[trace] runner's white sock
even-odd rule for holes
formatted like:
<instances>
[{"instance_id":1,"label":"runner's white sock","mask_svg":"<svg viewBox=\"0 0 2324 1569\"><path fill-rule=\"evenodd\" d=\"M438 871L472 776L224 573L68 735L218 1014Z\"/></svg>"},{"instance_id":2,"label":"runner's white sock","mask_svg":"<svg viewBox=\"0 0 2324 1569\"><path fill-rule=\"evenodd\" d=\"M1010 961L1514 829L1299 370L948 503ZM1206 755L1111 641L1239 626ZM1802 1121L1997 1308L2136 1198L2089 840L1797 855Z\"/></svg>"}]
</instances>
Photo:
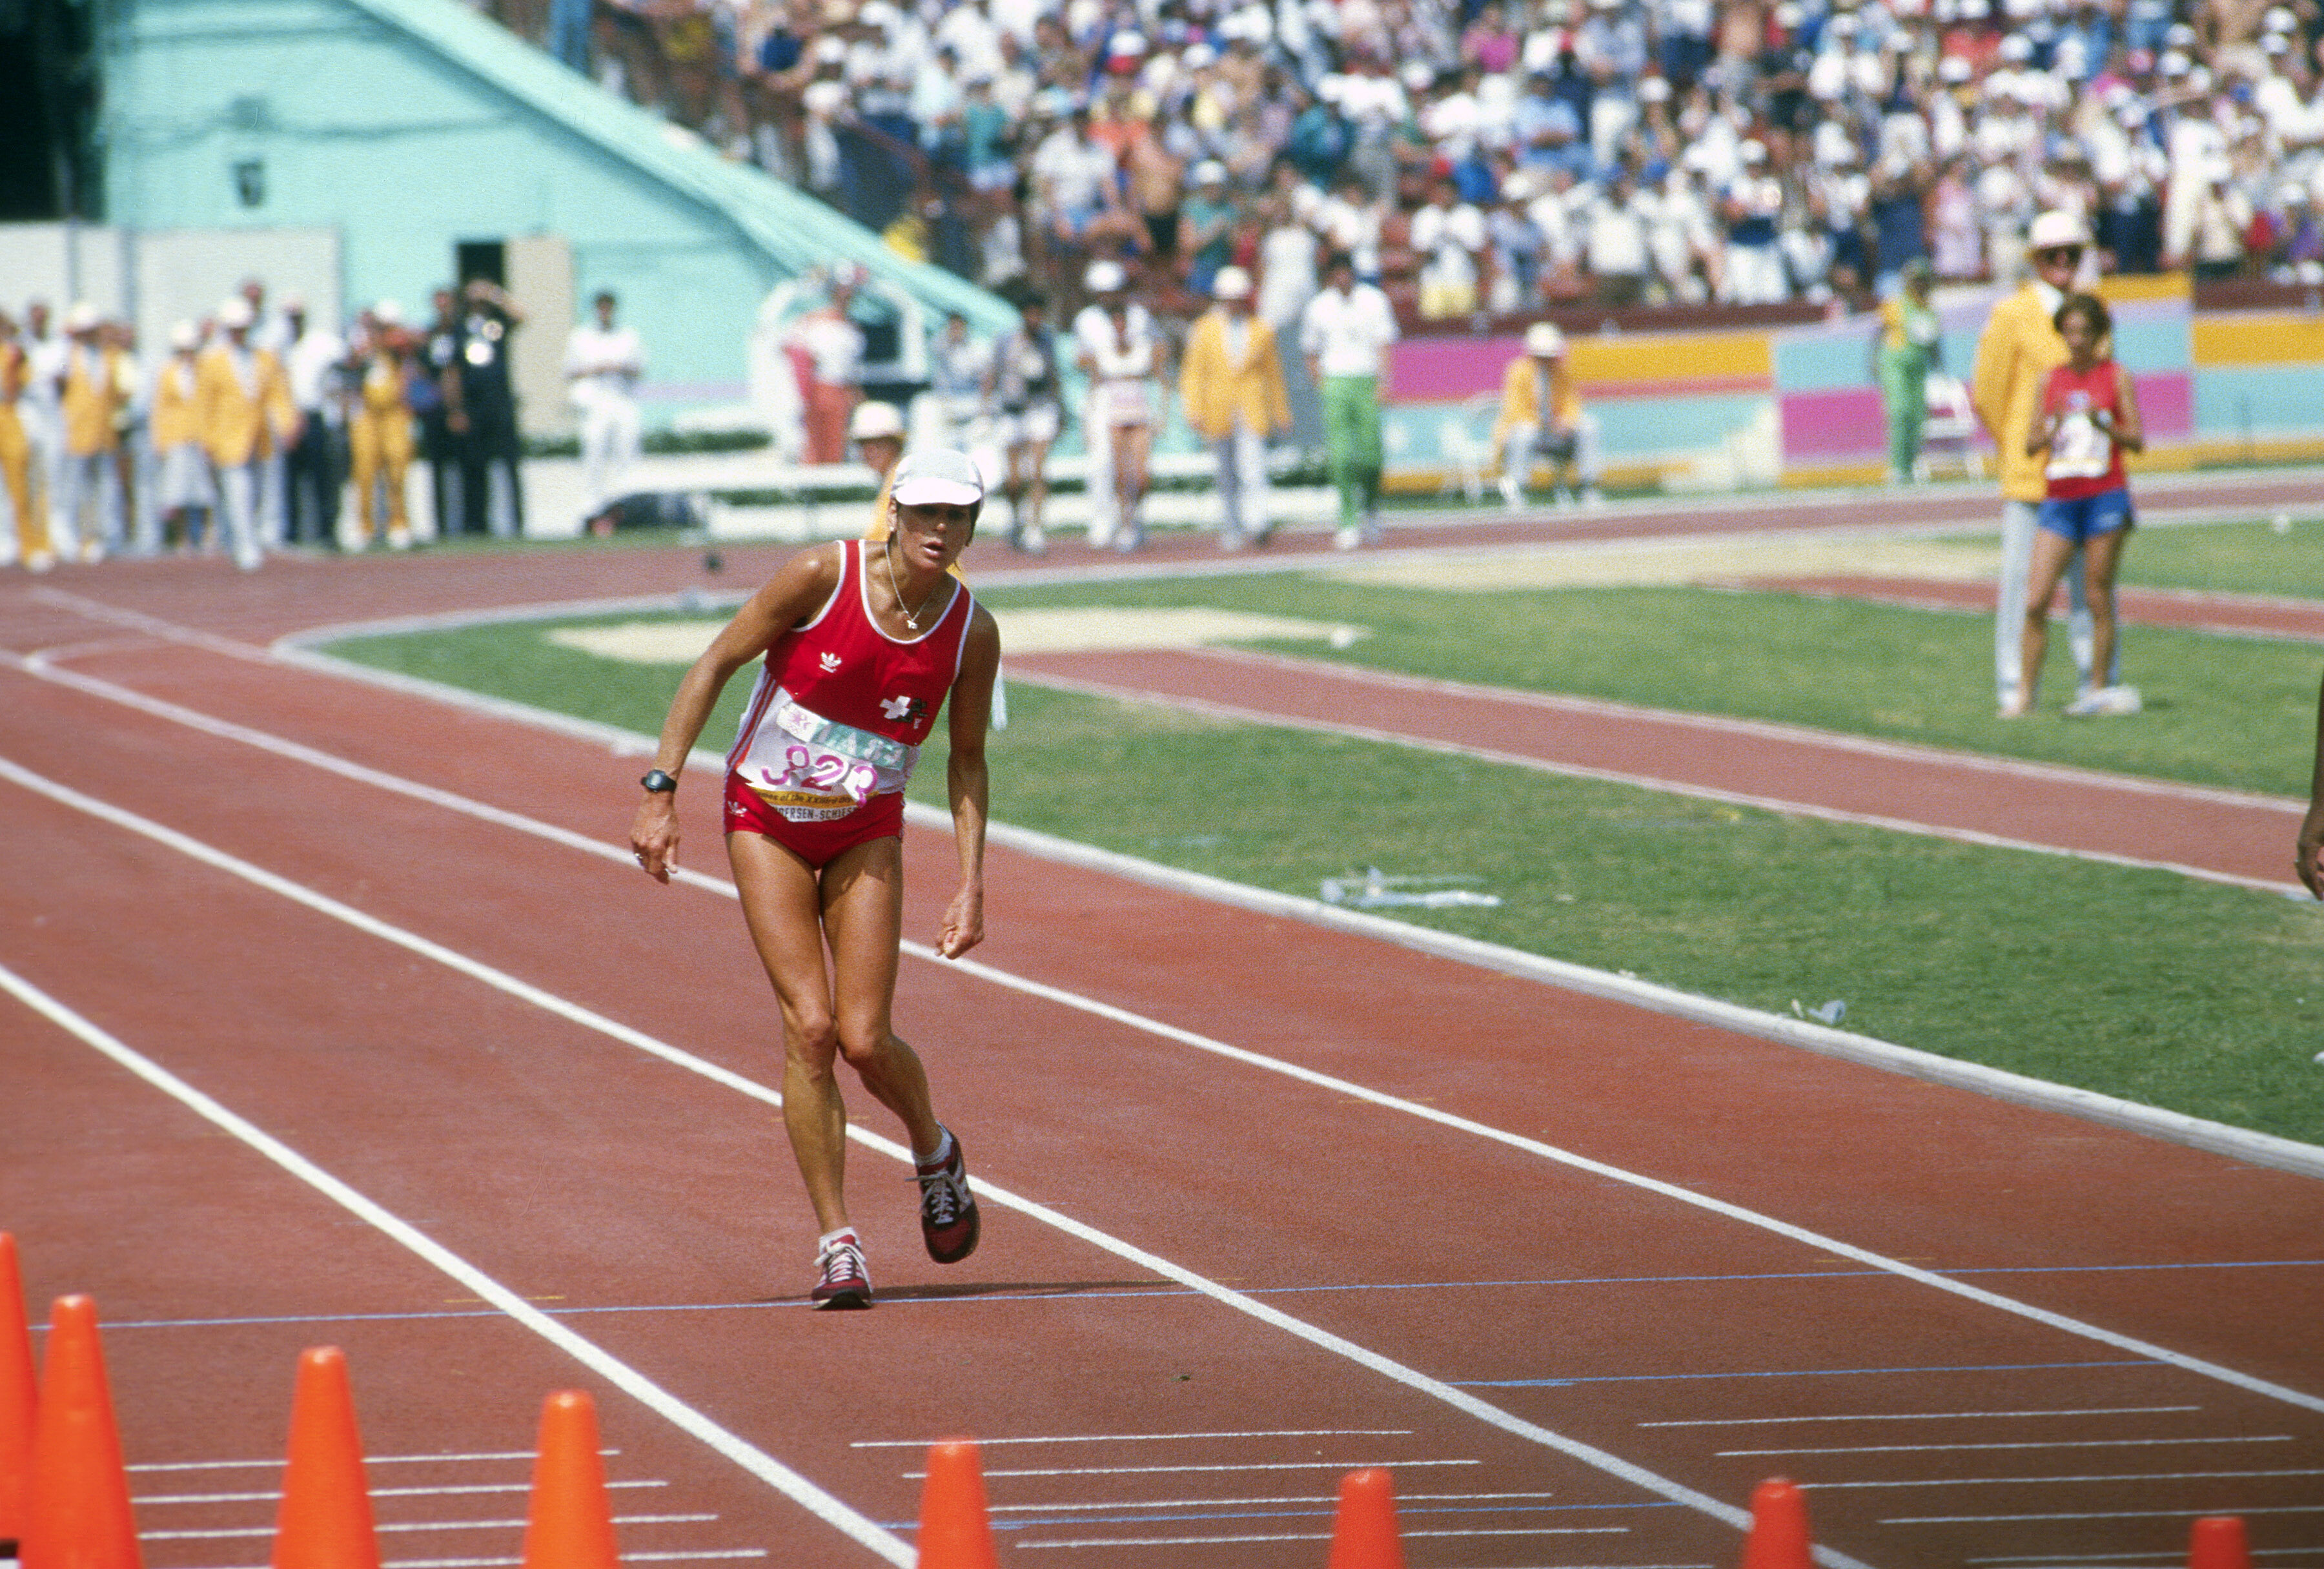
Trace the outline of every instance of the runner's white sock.
<instances>
[{"instance_id":1,"label":"runner's white sock","mask_svg":"<svg viewBox=\"0 0 2324 1569\"><path fill-rule=\"evenodd\" d=\"M921 1158L916 1154L916 1163L923 1170L943 1166L949 1160L954 1148L954 1141L948 1129L941 1129L941 1139L936 1150L928 1157Z\"/></svg>"},{"instance_id":2,"label":"runner's white sock","mask_svg":"<svg viewBox=\"0 0 2324 1569\"><path fill-rule=\"evenodd\" d=\"M860 1238L854 1227L849 1225L824 1234L818 1240L818 1253L828 1249L835 1243L842 1241L860 1246Z\"/></svg>"}]
</instances>

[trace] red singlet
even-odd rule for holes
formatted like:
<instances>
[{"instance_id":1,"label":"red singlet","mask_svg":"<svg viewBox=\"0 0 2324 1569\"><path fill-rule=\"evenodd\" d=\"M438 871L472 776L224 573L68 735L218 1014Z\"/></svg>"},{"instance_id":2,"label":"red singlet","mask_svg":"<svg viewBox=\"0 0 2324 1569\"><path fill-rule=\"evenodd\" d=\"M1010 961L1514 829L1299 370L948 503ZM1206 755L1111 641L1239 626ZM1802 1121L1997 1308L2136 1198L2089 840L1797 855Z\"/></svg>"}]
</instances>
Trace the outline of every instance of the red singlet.
<instances>
[{"instance_id":1,"label":"red singlet","mask_svg":"<svg viewBox=\"0 0 2324 1569\"><path fill-rule=\"evenodd\" d=\"M764 833L819 865L850 844L900 831L901 793L959 669L975 603L964 584L948 577L951 599L927 631L907 641L891 638L872 620L864 576L870 546L846 540L839 584L817 613L771 644L727 761L727 829Z\"/></svg>"},{"instance_id":2,"label":"red singlet","mask_svg":"<svg viewBox=\"0 0 2324 1569\"><path fill-rule=\"evenodd\" d=\"M2121 450L2107 430L2100 429L2090 416L2103 410L2111 422L2121 418L2116 362L2107 357L2080 374L2069 365L2052 368L2043 390L2041 412L2064 414L2054 436L2045 468L2048 497L2063 500L2078 499L2126 487L2126 476Z\"/></svg>"}]
</instances>

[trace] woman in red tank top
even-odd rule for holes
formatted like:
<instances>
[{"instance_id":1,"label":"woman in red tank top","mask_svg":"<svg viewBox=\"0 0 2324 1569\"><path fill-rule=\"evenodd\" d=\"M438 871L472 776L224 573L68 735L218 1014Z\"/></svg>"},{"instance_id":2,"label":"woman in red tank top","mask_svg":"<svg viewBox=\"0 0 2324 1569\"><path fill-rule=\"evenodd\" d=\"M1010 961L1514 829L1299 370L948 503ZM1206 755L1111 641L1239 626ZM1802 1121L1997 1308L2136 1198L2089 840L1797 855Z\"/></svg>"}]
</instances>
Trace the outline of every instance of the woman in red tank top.
<instances>
[{"instance_id":1,"label":"woman in red tank top","mask_svg":"<svg viewBox=\"0 0 2324 1569\"><path fill-rule=\"evenodd\" d=\"M976 1247L979 1221L958 1140L936 1117L922 1062L890 1026L902 929L901 790L923 739L950 697L948 791L963 881L943 919L937 949L954 959L982 941L982 864L989 786L983 751L1001 647L995 623L949 569L973 537L982 498L982 479L965 454L937 450L908 456L892 475L889 537L879 544L839 540L794 556L738 613L684 677L669 711L631 835L640 868L667 884L681 837L673 803L678 778L728 679L762 655L768 663L729 763L726 798L728 854L752 937L780 1002L785 1048L784 1125L822 1231L813 1300L822 1307L868 1307L872 1284L843 1194L846 1118L835 1068L843 1056L872 1094L905 1122L918 1162L924 1243L938 1263L958 1262Z\"/></svg>"},{"instance_id":2,"label":"woman in red tank top","mask_svg":"<svg viewBox=\"0 0 2324 1569\"><path fill-rule=\"evenodd\" d=\"M2005 718L2024 715L2034 704L2046 647L2048 611L2056 588L2077 550L2083 553L2093 635L2091 670L2112 669L2117 629L2115 585L2121 550L2134 522L2123 454L2143 450L2143 429L2131 375L2110 354L2111 316L2103 301L2090 294L2073 294L2061 303L2052 319L2068 348L2069 361L2050 372L2026 438L2029 456L2046 455L2046 496L2038 512L2021 645L2023 679ZM2064 711L2074 717L2136 714L2142 702L2135 687L2113 684L2079 694Z\"/></svg>"}]
</instances>

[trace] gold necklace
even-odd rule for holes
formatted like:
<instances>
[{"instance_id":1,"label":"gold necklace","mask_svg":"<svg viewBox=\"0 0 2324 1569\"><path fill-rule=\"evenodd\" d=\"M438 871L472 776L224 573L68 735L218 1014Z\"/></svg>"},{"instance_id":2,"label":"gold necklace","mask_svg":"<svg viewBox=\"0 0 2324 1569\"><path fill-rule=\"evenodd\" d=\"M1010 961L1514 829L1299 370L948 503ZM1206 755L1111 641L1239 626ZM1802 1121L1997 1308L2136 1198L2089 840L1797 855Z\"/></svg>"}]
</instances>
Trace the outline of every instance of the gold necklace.
<instances>
[{"instance_id":1,"label":"gold necklace","mask_svg":"<svg viewBox=\"0 0 2324 1569\"><path fill-rule=\"evenodd\" d=\"M938 582L924 598L917 611L906 611L892 559L892 548L894 537L892 533L883 542L883 557L899 611L904 613L908 627L915 631L918 630L918 616L926 611L938 591L945 587L941 575Z\"/></svg>"}]
</instances>

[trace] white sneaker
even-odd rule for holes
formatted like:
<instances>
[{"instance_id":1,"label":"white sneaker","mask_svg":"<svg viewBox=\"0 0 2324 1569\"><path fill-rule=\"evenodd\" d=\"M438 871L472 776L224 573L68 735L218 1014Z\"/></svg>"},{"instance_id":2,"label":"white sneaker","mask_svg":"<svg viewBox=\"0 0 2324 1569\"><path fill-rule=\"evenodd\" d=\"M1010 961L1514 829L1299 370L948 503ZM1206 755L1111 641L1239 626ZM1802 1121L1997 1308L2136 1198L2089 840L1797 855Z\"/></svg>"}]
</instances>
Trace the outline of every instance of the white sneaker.
<instances>
[{"instance_id":1,"label":"white sneaker","mask_svg":"<svg viewBox=\"0 0 2324 1569\"><path fill-rule=\"evenodd\" d=\"M1605 500L1599 486L1591 485L1584 488L1582 498L1582 504L1585 510L1595 511L1602 508L1605 504Z\"/></svg>"},{"instance_id":2,"label":"white sneaker","mask_svg":"<svg viewBox=\"0 0 2324 1569\"><path fill-rule=\"evenodd\" d=\"M1336 531L1334 536L1335 548L1343 551L1352 550L1358 548L1361 539L1360 530L1354 526L1342 526Z\"/></svg>"},{"instance_id":3,"label":"white sneaker","mask_svg":"<svg viewBox=\"0 0 2324 1569\"><path fill-rule=\"evenodd\" d=\"M2126 685L2116 685L2099 688L2090 695L2091 706L2089 712L2095 716L2126 716L2139 715L2143 710L2143 698L2137 688Z\"/></svg>"},{"instance_id":4,"label":"white sneaker","mask_svg":"<svg viewBox=\"0 0 2324 1569\"><path fill-rule=\"evenodd\" d=\"M101 540L91 539L83 543L79 553L81 561L85 564L93 565L102 563L107 554Z\"/></svg>"},{"instance_id":5,"label":"white sneaker","mask_svg":"<svg viewBox=\"0 0 2324 1569\"><path fill-rule=\"evenodd\" d=\"M25 570L35 575L43 574L52 569L56 564L56 557L51 550L40 549L33 552L24 559Z\"/></svg>"},{"instance_id":6,"label":"white sneaker","mask_svg":"<svg viewBox=\"0 0 2324 1569\"><path fill-rule=\"evenodd\" d=\"M1519 489L1515 484L1504 482L1499 488L1504 506L1510 510L1519 510L1523 504L1523 497Z\"/></svg>"}]
</instances>

